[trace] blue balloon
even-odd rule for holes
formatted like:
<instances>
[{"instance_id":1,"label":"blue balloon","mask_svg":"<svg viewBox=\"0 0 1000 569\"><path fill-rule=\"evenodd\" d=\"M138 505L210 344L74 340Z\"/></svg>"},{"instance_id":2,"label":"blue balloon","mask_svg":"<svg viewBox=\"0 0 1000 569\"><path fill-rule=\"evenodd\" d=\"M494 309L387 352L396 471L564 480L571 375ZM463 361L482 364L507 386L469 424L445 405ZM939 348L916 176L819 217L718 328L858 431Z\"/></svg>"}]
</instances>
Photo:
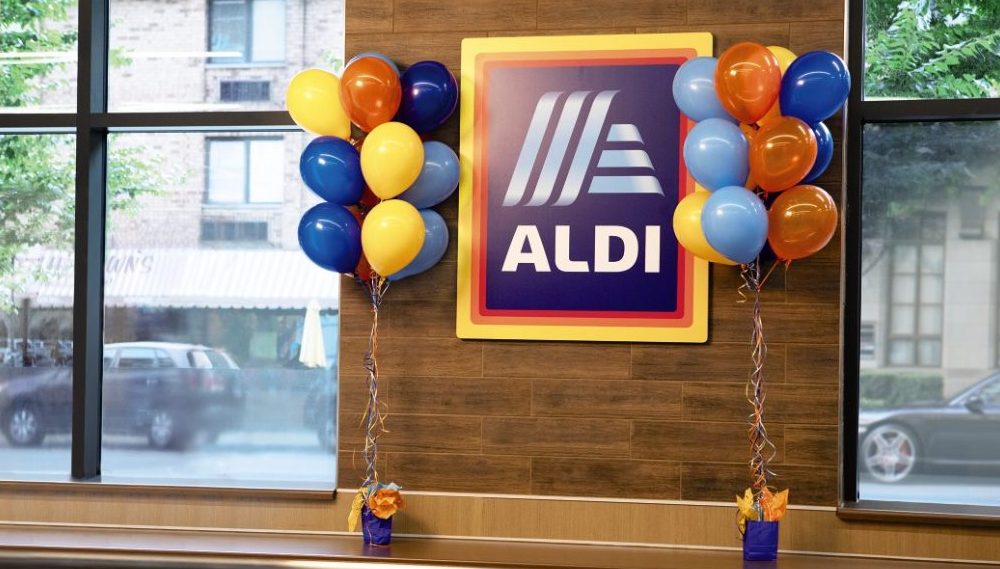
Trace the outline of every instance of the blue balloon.
<instances>
[{"instance_id":1,"label":"blue balloon","mask_svg":"<svg viewBox=\"0 0 1000 569\"><path fill-rule=\"evenodd\" d=\"M436 61L420 61L409 67L401 77L402 98L395 119L408 125L419 133L426 133L439 127L453 114L458 102L458 91L456 79L446 66Z\"/></svg>"},{"instance_id":2,"label":"blue balloon","mask_svg":"<svg viewBox=\"0 0 1000 569\"><path fill-rule=\"evenodd\" d=\"M816 159L812 168L805 178L803 179L803 183L814 181L820 177L824 173L831 163L834 152L834 144L832 135L827 127L824 123L820 122L815 124L811 125L817 140L817 146L818 150Z\"/></svg>"},{"instance_id":3,"label":"blue balloon","mask_svg":"<svg viewBox=\"0 0 1000 569\"><path fill-rule=\"evenodd\" d=\"M718 61L715 57L697 57L686 62L679 68L673 81L672 91L675 102L683 114L694 121L701 121L711 118L718 118L736 123L736 119L727 113L720 103L716 93L715 80L715 74Z\"/></svg>"},{"instance_id":4,"label":"blue balloon","mask_svg":"<svg viewBox=\"0 0 1000 569\"><path fill-rule=\"evenodd\" d=\"M300 160L300 173L305 184L320 197L329 202L342 205L350 205L358 202L362 195L365 185L361 169L359 151L346 140L333 137L319 137L310 142L303 151Z\"/></svg>"},{"instance_id":5,"label":"blue balloon","mask_svg":"<svg viewBox=\"0 0 1000 569\"><path fill-rule=\"evenodd\" d=\"M361 228L355 216L343 206L329 203L321 203L306 211L301 220L298 229L298 237L301 248L310 260L324 269L341 273L353 273L361 257Z\"/></svg>"},{"instance_id":6,"label":"blue balloon","mask_svg":"<svg viewBox=\"0 0 1000 569\"><path fill-rule=\"evenodd\" d=\"M687 136L683 151L684 160L688 170L698 183L711 191L727 186L739 186L745 183L749 174L748 141L738 126L723 119L711 118L697 123Z\"/></svg>"},{"instance_id":7,"label":"blue balloon","mask_svg":"<svg viewBox=\"0 0 1000 569\"><path fill-rule=\"evenodd\" d=\"M850 74L843 60L835 54L825 51L812 51L797 57L789 66L782 79L780 95L780 108L782 115L796 117L809 124L820 122L834 115L846 102L850 89L851 81Z\"/></svg>"},{"instance_id":8,"label":"blue balloon","mask_svg":"<svg viewBox=\"0 0 1000 569\"><path fill-rule=\"evenodd\" d=\"M373 57L381 60L389 65L393 69L397 76L401 75L399 69L395 62L383 54L375 51L366 51L357 54L349 60L345 66L345 68L357 60L366 57Z\"/></svg>"},{"instance_id":9,"label":"blue balloon","mask_svg":"<svg viewBox=\"0 0 1000 569\"><path fill-rule=\"evenodd\" d=\"M444 143L437 141L428 141L423 143L424 153L424 165L417 179L408 189L397 197L408 202L418 209L423 209L434 206L448 198L455 190L459 182L459 162L458 158L452 149Z\"/></svg>"},{"instance_id":10,"label":"blue balloon","mask_svg":"<svg viewBox=\"0 0 1000 569\"><path fill-rule=\"evenodd\" d=\"M397 281L423 272L431 268L441 260L448 248L449 242L449 231L446 223L442 216L433 210L426 209L419 212L424 221L425 229L425 238L421 249L416 258L400 271L388 277L392 281Z\"/></svg>"},{"instance_id":11,"label":"blue balloon","mask_svg":"<svg viewBox=\"0 0 1000 569\"><path fill-rule=\"evenodd\" d=\"M768 214L763 202L752 192L740 186L730 186L715 191L708 199L703 207L701 221L704 234L710 245L717 251L728 259L743 264L751 262L762 250L767 238L768 226Z\"/></svg>"}]
</instances>

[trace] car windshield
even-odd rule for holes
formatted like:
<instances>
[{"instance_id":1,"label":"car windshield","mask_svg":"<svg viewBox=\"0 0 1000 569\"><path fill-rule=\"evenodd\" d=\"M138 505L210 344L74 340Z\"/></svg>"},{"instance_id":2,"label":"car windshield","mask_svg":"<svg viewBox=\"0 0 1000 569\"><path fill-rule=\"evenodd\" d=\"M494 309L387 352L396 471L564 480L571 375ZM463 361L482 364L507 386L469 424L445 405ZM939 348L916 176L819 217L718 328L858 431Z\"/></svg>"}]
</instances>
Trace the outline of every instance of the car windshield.
<instances>
[{"instance_id":1,"label":"car windshield","mask_svg":"<svg viewBox=\"0 0 1000 569\"><path fill-rule=\"evenodd\" d=\"M234 369L236 366L228 356L220 352L213 350L191 350L188 354L189 362L193 368L206 369Z\"/></svg>"}]
</instances>

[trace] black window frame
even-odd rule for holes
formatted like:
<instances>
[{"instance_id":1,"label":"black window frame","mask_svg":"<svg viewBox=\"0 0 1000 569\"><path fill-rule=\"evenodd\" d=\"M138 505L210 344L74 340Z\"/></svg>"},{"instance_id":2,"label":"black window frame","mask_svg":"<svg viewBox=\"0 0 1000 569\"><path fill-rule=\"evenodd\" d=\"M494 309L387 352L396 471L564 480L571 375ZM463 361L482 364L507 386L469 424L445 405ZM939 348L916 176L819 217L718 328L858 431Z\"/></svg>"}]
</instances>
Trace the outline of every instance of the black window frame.
<instances>
[{"instance_id":1,"label":"black window frame","mask_svg":"<svg viewBox=\"0 0 1000 569\"><path fill-rule=\"evenodd\" d=\"M269 66L284 64L287 60L287 36L281 60L258 60L254 58L253 29L255 4L257 0L222 0L232 2L241 2L243 9L243 16L245 29L243 34L244 48L242 57L238 58L224 57L213 57L209 59L208 63L213 66L252 65ZM207 0L208 19L207 32L208 51L212 51L212 42L215 26L215 13L216 5L220 0ZM281 0L286 10L285 16L287 25L287 0Z\"/></svg>"},{"instance_id":2,"label":"black window frame","mask_svg":"<svg viewBox=\"0 0 1000 569\"><path fill-rule=\"evenodd\" d=\"M841 518L922 523L1000 525L1000 507L909 502L860 500L858 490L858 428L860 405L860 358L862 247L861 217L863 173L863 133L865 124L977 121L1000 120L1000 98L895 100L864 100L866 0L849 0L847 8L847 46L848 66L853 79L846 114L845 177L843 217L844 244L843 248L842 359L841 363L842 385L841 480L838 514Z\"/></svg>"},{"instance_id":3,"label":"black window frame","mask_svg":"<svg viewBox=\"0 0 1000 569\"><path fill-rule=\"evenodd\" d=\"M280 206L284 201L251 201L251 172L252 168L251 157L251 143L258 141L283 142L284 138L280 136L271 136L251 135L249 136L209 136L205 138L205 168L203 205L212 208L264 208ZM243 160L244 182L242 201L236 202L212 201L211 196L211 145L217 142L243 142Z\"/></svg>"},{"instance_id":4,"label":"black window frame","mask_svg":"<svg viewBox=\"0 0 1000 569\"><path fill-rule=\"evenodd\" d=\"M76 113L0 113L0 134L75 134L75 244L73 326L73 386L70 477L74 480L98 481L101 474L101 443L104 306L104 276L106 216L107 147L109 133L117 132L301 132L286 111L108 112L110 0L79 0ZM204 487L206 492L216 492L218 488ZM277 490L281 494L295 491Z\"/></svg>"}]
</instances>

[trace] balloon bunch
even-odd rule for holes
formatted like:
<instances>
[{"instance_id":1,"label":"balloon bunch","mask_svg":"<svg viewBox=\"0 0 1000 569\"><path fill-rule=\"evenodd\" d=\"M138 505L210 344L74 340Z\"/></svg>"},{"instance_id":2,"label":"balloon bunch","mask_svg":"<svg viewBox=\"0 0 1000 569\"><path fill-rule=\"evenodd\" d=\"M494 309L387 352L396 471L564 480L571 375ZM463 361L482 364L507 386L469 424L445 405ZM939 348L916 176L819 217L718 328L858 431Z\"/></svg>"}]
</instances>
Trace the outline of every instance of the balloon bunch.
<instances>
[{"instance_id":1,"label":"balloon bunch","mask_svg":"<svg viewBox=\"0 0 1000 569\"><path fill-rule=\"evenodd\" d=\"M311 261L328 270L353 275L368 294L373 318L364 362L367 374L368 401L364 417L366 474L348 522L352 529L360 520L366 543L386 544L391 537L391 516L403 506L396 485L380 482L377 469L378 439L384 428L384 416L378 388L377 342L379 309L390 282L422 273L437 264L447 251L450 233L442 216L430 208L444 201L456 190L459 179L459 161L453 150L442 142L421 140L421 136L440 127L455 111L458 101L457 80L443 64L435 61L417 62L401 73L394 62L380 53L364 52L349 61L340 77L316 68L298 73L289 84L286 99L289 112L298 125L319 137L309 143L300 157L300 171L305 184L324 201L305 212L298 228L299 245ZM392 509L384 507L390 492L395 492Z\"/></svg>"},{"instance_id":2,"label":"balloon bunch","mask_svg":"<svg viewBox=\"0 0 1000 569\"><path fill-rule=\"evenodd\" d=\"M690 60L680 67L673 84L673 94L681 112L697 123L688 134L682 151L689 174L710 193L697 192L686 197L677 207L673 222L678 241L690 252L711 262L731 265L752 263L767 242L780 261L802 259L822 249L834 235L838 216L835 203L827 192L809 183L819 178L829 166L834 152L833 139L823 120L832 117L845 103L850 87L850 77L845 64L836 54L817 50L798 57L786 48L744 42L730 47L719 58L703 57ZM769 208L764 205L769 193L781 192Z\"/></svg>"},{"instance_id":3,"label":"balloon bunch","mask_svg":"<svg viewBox=\"0 0 1000 569\"><path fill-rule=\"evenodd\" d=\"M292 118L306 130L320 136L308 144L301 156L300 171L305 184L325 201L308 210L302 217L298 232L301 248L314 263L328 270L353 275L366 282L376 275L395 281L429 270L444 256L450 235L442 216L429 208L447 199L457 188L459 173L458 157L447 145L436 141L422 141L420 135L440 127L454 112L458 98L456 79L443 64L433 61L417 62L400 75L397 65L383 55L369 52L358 55L349 62L340 78L320 69L309 69L294 76L287 90L287 105ZM352 123L363 133L352 139Z\"/></svg>"}]
</instances>

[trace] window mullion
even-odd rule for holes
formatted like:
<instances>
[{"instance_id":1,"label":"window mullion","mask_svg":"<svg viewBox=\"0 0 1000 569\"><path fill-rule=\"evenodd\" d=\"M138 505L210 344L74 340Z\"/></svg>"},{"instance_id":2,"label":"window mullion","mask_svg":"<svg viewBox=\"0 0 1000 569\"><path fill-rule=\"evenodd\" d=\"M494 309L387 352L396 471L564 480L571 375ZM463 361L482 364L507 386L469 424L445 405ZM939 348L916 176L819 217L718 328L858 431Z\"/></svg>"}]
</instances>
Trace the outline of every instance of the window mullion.
<instances>
[{"instance_id":1,"label":"window mullion","mask_svg":"<svg viewBox=\"0 0 1000 569\"><path fill-rule=\"evenodd\" d=\"M84 479L100 476L103 325L103 283L105 222L105 190L107 174L107 128L94 122L94 117L107 111L108 71L109 0L79 0L78 88L76 145L75 248L73 328L74 347L73 362L73 403L71 473L74 478Z\"/></svg>"}]
</instances>

